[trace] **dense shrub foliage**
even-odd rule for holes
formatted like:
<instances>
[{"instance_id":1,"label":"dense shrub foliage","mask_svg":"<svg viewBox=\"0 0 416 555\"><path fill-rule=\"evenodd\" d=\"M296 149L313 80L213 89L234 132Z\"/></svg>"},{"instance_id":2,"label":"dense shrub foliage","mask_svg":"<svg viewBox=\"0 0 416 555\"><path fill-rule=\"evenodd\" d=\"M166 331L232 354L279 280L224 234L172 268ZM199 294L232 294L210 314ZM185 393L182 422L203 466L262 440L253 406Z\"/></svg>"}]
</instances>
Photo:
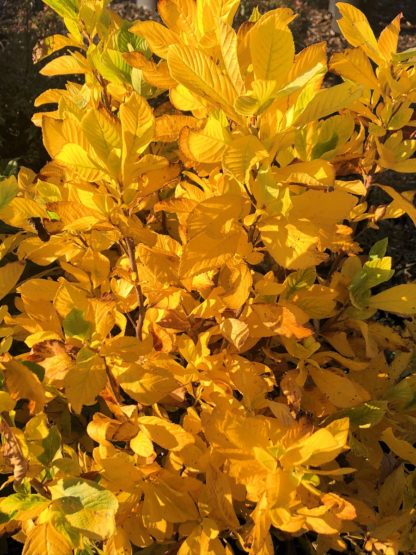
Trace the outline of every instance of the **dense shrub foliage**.
<instances>
[{"instance_id":1,"label":"dense shrub foliage","mask_svg":"<svg viewBox=\"0 0 416 555\"><path fill-rule=\"evenodd\" d=\"M35 49L36 60L52 56L40 72L46 76L71 75L64 89L47 90L36 99L35 124L41 127L50 160L37 175L25 167L0 183L0 219L10 227L0 246L1 411L3 494L0 504L1 530L23 543L25 555L160 554L195 555L272 555L277 544L294 538L309 553L345 549L390 555L416 551L416 426L416 376L412 354L416 329L410 317L416 313L416 284L385 286L393 274L384 239L363 256L355 237L358 230L407 213L416 222L412 191L400 195L391 184L379 184L377 175L385 170L416 172L413 104L416 100L416 50L397 53L400 15L376 39L361 11L340 2L340 27L350 47L328 60L323 42L296 53L289 26L296 14L282 7L262 15L257 11L236 32L231 25L239 0L159 0L158 10L163 22L127 23L106 8L106 0L45 0L64 20L68 34L48 37ZM367 192L378 186L392 198L388 205L368 206ZM339 84L323 87L328 68L339 76ZM396 328L385 313L397 314Z\"/></svg>"}]
</instances>

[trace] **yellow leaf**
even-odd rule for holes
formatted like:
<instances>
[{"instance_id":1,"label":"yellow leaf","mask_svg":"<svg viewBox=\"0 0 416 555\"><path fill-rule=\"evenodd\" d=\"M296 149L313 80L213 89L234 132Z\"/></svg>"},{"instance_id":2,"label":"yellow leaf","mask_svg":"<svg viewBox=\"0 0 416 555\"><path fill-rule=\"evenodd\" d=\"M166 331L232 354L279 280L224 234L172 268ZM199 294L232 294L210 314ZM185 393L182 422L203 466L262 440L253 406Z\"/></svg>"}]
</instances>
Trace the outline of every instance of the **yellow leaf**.
<instances>
[{"instance_id":1,"label":"yellow leaf","mask_svg":"<svg viewBox=\"0 0 416 555\"><path fill-rule=\"evenodd\" d=\"M224 125L223 118L219 118L213 116L209 117L205 126L202 130L196 131L189 129L184 129L180 138L180 146L187 157L198 162L209 164L220 162L223 154L229 141L229 133Z\"/></svg>"},{"instance_id":2,"label":"yellow leaf","mask_svg":"<svg viewBox=\"0 0 416 555\"><path fill-rule=\"evenodd\" d=\"M78 354L76 366L71 369L66 375L64 379L65 393L71 406L75 413L79 414L83 406L94 405L97 396L105 386L107 382L107 376L103 360L92 352L84 348Z\"/></svg>"},{"instance_id":3,"label":"yellow leaf","mask_svg":"<svg viewBox=\"0 0 416 555\"><path fill-rule=\"evenodd\" d=\"M346 39L352 46L361 47L364 51L374 62L379 63L382 59L381 53L378 46L377 41L365 15L357 8L353 5L338 1L337 6L342 16L338 23L342 33Z\"/></svg>"},{"instance_id":4,"label":"yellow leaf","mask_svg":"<svg viewBox=\"0 0 416 555\"><path fill-rule=\"evenodd\" d=\"M13 290L22 274L26 264L19 262L12 262L0 267L0 300Z\"/></svg>"},{"instance_id":5,"label":"yellow leaf","mask_svg":"<svg viewBox=\"0 0 416 555\"><path fill-rule=\"evenodd\" d=\"M39 73L46 76L68 75L73 74L83 74L87 73L89 69L85 59L80 53L73 53L75 54L62 56L53 59L42 68Z\"/></svg>"},{"instance_id":6,"label":"yellow leaf","mask_svg":"<svg viewBox=\"0 0 416 555\"><path fill-rule=\"evenodd\" d=\"M237 35L231 26L220 19L218 30L218 35L222 58L226 71L238 95L242 94L245 88L238 59L237 46Z\"/></svg>"},{"instance_id":7,"label":"yellow leaf","mask_svg":"<svg viewBox=\"0 0 416 555\"><path fill-rule=\"evenodd\" d=\"M34 217L37 218L48 218L48 215L44 207L35 201L28 198L16 197L9 202L7 206L0 211L0 219L4 222L15 227L21 228L27 231L34 232L33 226L29 220Z\"/></svg>"},{"instance_id":8,"label":"yellow leaf","mask_svg":"<svg viewBox=\"0 0 416 555\"><path fill-rule=\"evenodd\" d=\"M117 121L112 118L104 111L100 111L92 109L86 113L81 122L81 126L82 130L94 151L107 168L110 169L107 164L113 148L121 148L120 133L120 127Z\"/></svg>"},{"instance_id":9,"label":"yellow leaf","mask_svg":"<svg viewBox=\"0 0 416 555\"><path fill-rule=\"evenodd\" d=\"M161 0L158 4L158 11L164 23L175 32L187 36L188 41L197 38L196 32L197 24L197 7L194 0Z\"/></svg>"},{"instance_id":10,"label":"yellow leaf","mask_svg":"<svg viewBox=\"0 0 416 555\"><path fill-rule=\"evenodd\" d=\"M212 33L223 23L229 26L231 26L235 14L239 6L239 0L205 0L202 2L197 2L197 13L198 25L204 35Z\"/></svg>"},{"instance_id":11,"label":"yellow leaf","mask_svg":"<svg viewBox=\"0 0 416 555\"><path fill-rule=\"evenodd\" d=\"M162 142L172 142L178 140L180 133L184 127L191 128L196 128L198 124L197 120L190 116L168 115L166 114L155 119L155 140Z\"/></svg>"},{"instance_id":12,"label":"yellow leaf","mask_svg":"<svg viewBox=\"0 0 416 555\"><path fill-rule=\"evenodd\" d=\"M36 374L23 364L13 359L12 361L4 363L6 369L5 378L6 387L12 399L15 400L25 399L29 401L30 413L38 413L42 411L46 401L45 392L42 384Z\"/></svg>"},{"instance_id":13,"label":"yellow leaf","mask_svg":"<svg viewBox=\"0 0 416 555\"><path fill-rule=\"evenodd\" d=\"M103 553L106 555L132 555L132 547L127 534L122 528L119 528L113 536L106 542Z\"/></svg>"},{"instance_id":14,"label":"yellow leaf","mask_svg":"<svg viewBox=\"0 0 416 555\"><path fill-rule=\"evenodd\" d=\"M226 527L230 529L234 529L239 527L239 522L234 509L231 485L230 480L227 475L216 468L212 465L209 465L207 469L206 478L206 484L210 511L210 515L214 518L216 522L223 522Z\"/></svg>"},{"instance_id":15,"label":"yellow leaf","mask_svg":"<svg viewBox=\"0 0 416 555\"><path fill-rule=\"evenodd\" d=\"M273 81L277 84L283 83L293 64L295 51L293 38L291 33L287 26L293 16L290 10L283 8L280 10L275 10L264 16L258 21L250 32L250 49L254 73L256 79L268 81Z\"/></svg>"},{"instance_id":16,"label":"yellow leaf","mask_svg":"<svg viewBox=\"0 0 416 555\"><path fill-rule=\"evenodd\" d=\"M379 511L384 515L395 514L399 513L402 504L406 486L406 477L404 469L404 465L401 465L391 472L384 481L382 485L379 489L378 498L378 503ZM388 432L392 429L390 428L383 432ZM415 457L416 455L416 449L415 451Z\"/></svg>"},{"instance_id":17,"label":"yellow leaf","mask_svg":"<svg viewBox=\"0 0 416 555\"><path fill-rule=\"evenodd\" d=\"M103 178L106 174L90 157L87 153L80 145L72 143L66 143L61 150L56 156L56 160L60 162L71 172L79 176L89 182L94 182Z\"/></svg>"},{"instance_id":18,"label":"yellow leaf","mask_svg":"<svg viewBox=\"0 0 416 555\"><path fill-rule=\"evenodd\" d=\"M403 315L411 315L416 314L416 284L405 284L396 286L391 288L371 297L368 304L373 308Z\"/></svg>"},{"instance_id":19,"label":"yellow leaf","mask_svg":"<svg viewBox=\"0 0 416 555\"><path fill-rule=\"evenodd\" d=\"M416 226L416 207L398 191L392 187L383 185L377 185L387 193L393 198L393 202L390 206L390 209L397 209L401 210L409 216Z\"/></svg>"},{"instance_id":20,"label":"yellow leaf","mask_svg":"<svg viewBox=\"0 0 416 555\"><path fill-rule=\"evenodd\" d=\"M232 141L230 145L226 149L223 156L223 167L225 171L229 172L241 183L248 183L251 170L255 167L255 165L269 156L268 152L258 138L252 135L249 135L244 137L240 137Z\"/></svg>"},{"instance_id":21,"label":"yellow leaf","mask_svg":"<svg viewBox=\"0 0 416 555\"><path fill-rule=\"evenodd\" d=\"M168 370L152 365L151 369L134 364L130 364L126 368L114 369L114 372L121 386L127 394L140 403L146 405L151 405L158 402L177 388L179 384Z\"/></svg>"},{"instance_id":22,"label":"yellow leaf","mask_svg":"<svg viewBox=\"0 0 416 555\"><path fill-rule=\"evenodd\" d=\"M378 46L381 53L386 61L389 62L397 51L399 35L400 31L400 24L403 14L398 14L393 20L381 33L378 40Z\"/></svg>"},{"instance_id":23,"label":"yellow leaf","mask_svg":"<svg viewBox=\"0 0 416 555\"><path fill-rule=\"evenodd\" d=\"M134 179L136 175L135 164L138 160L138 155L144 151L153 138L154 134L154 116L150 107L144 98L133 92L127 101L123 103L120 109L120 117L122 129L122 175L125 186L129 185Z\"/></svg>"},{"instance_id":24,"label":"yellow leaf","mask_svg":"<svg viewBox=\"0 0 416 555\"><path fill-rule=\"evenodd\" d=\"M142 511L146 523L147 518L152 522L165 521L175 523L197 520L199 516L199 513L192 498L189 493L180 489L180 481L171 485L160 480L157 484L149 483L145 489L145 493Z\"/></svg>"},{"instance_id":25,"label":"yellow leaf","mask_svg":"<svg viewBox=\"0 0 416 555\"><path fill-rule=\"evenodd\" d=\"M302 269L314 266L326 259L326 255L317 251L318 236L309 232L305 232L300 229L296 228L293 224L283 221L276 217L270 217L268 218L262 218L259 227L262 239L266 247L275 260L282 266L289 269Z\"/></svg>"},{"instance_id":26,"label":"yellow leaf","mask_svg":"<svg viewBox=\"0 0 416 555\"><path fill-rule=\"evenodd\" d=\"M336 407L341 408L350 408L369 400L371 397L367 391L360 385L349 378L349 377L340 375L334 371L309 366L309 373L317 386Z\"/></svg>"},{"instance_id":27,"label":"yellow leaf","mask_svg":"<svg viewBox=\"0 0 416 555\"><path fill-rule=\"evenodd\" d=\"M413 465L416 465L416 448L412 446L412 444L405 440L397 438L394 433L391 427L389 427L382 432L380 439L385 442L390 449L397 455L404 460L409 462Z\"/></svg>"},{"instance_id":28,"label":"yellow leaf","mask_svg":"<svg viewBox=\"0 0 416 555\"><path fill-rule=\"evenodd\" d=\"M180 451L186 447L195 443L195 437L190 433L186 431L179 425L155 416L140 416L137 421L140 426L146 433L152 441L162 447L171 451Z\"/></svg>"},{"instance_id":29,"label":"yellow leaf","mask_svg":"<svg viewBox=\"0 0 416 555\"><path fill-rule=\"evenodd\" d=\"M144 432L140 431L135 437L130 440L130 446L133 451L138 455L145 458L149 457L153 454L154 450L152 441L149 438Z\"/></svg>"},{"instance_id":30,"label":"yellow leaf","mask_svg":"<svg viewBox=\"0 0 416 555\"><path fill-rule=\"evenodd\" d=\"M140 21L131 26L129 30L134 33L145 38L151 49L155 54L161 58L167 58L168 52L170 46L179 42L179 38L176 34L159 23L152 21Z\"/></svg>"},{"instance_id":31,"label":"yellow leaf","mask_svg":"<svg viewBox=\"0 0 416 555\"><path fill-rule=\"evenodd\" d=\"M249 328L246 323L234 318L227 318L221 323L220 328L223 336L239 351L249 337Z\"/></svg>"},{"instance_id":32,"label":"yellow leaf","mask_svg":"<svg viewBox=\"0 0 416 555\"><path fill-rule=\"evenodd\" d=\"M27 537L23 550L22 555L70 555L73 553L73 549L67 538L58 532L56 528L49 522L38 523L32 528Z\"/></svg>"},{"instance_id":33,"label":"yellow leaf","mask_svg":"<svg viewBox=\"0 0 416 555\"><path fill-rule=\"evenodd\" d=\"M349 418L342 418L344 419L336 420L324 428L319 429L307 438L303 438L289 447L286 452L280 459L281 464L286 468L290 468L294 465L306 464L312 466L319 466L327 463L335 459L340 453L346 449L349 427Z\"/></svg>"},{"instance_id":34,"label":"yellow leaf","mask_svg":"<svg viewBox=\"0 0 416 555\"><path fill-rule=\"evenodd\" d=\"M323 89L316 93L310 101L304 108L299 110L299 114L295 119L295 125L304 125L310 122L330 115L343 109L348 107L354 101L361 97L362 89L355 84L346 82L329 88ZM298 112L298 108L296 105L295 112Z\"/></svg>"},{"instance_id":35,"label":"yellow leaf","mask_svg":"<svg viewBox=\"0 0 416 555\"><path fill-rule=\"evenodd\" d=\"M347 49L340 53L337 53L332 56L330 64L330 69L340 75L344 78L369 88L379 90L379 84L371 64L367 56L363 50L359 48L355 48L353 49Z\"/></svg>"},{"instance_id":36,"label":"yellow leaf","mask_svg":"<svg viewBox=\"0 0 416 555\"><path fill-rule=\"evenodd\" d=\"M14 409L16 402L7 391L0 391L0 412L4 411L8 412Z\"/></svg>"},{"instance_id":37,"label":"yellow leaf","mask_svg":"<svg viewBox=\"0 0 416 555\"><path fill-rule=\"evenodd\" d=\"M201 233L189 241L185 246L181 259L179 272L181 278L191 277L213 269L220 268L237 253L245 248L247 244L247 235L242 229L236 228L231 230L225 237L212 236L207 232ZM201 250L201 244L205 246Z\"/></svg>"},{"instance_id":38,"label":"yellow leaf","mask_svg":"<svg viewBox=\"0 0 416 555\"><path fill-rule=\"evenodd\" d=\"M37 42L33 50L33 62L36 63L56 52L66 47L73 47L82 48L82 44L64 35L58 34L54 34L43 39Z\"/></svg>"},{"instance_id":39,"label":"yellow leaf","mask_svg":"<svg viewBox=\"0 0 416 555\"><path fill-rule=\"evenodd\" d=\"M223 73L210 57L194 47L190 46L177 46L170 47L168 55L168 64L171 75L176 81L210 102L215 106L223 108L226 114L233 119L238 120L239 118L236 114L233 108L234 102L236 98L236 92L229 77Z\"/></svg>"},{"instance_id":40,"label":"yellow leaf","mask_svg":"<svg viewBox=\"0 0 416 555\"><path fill-rule=\"evenodd\" d=\"M151 60L147 59L141 52L128 52L123 54L123 56L129 64L136 68L140 69L143 73L143 78L151 85L160 89L171 89L177 85L176 81L170 76L168 67L166 61L162 60L157 64Z\"/></svg>"},{"instance_id":41,"label":"yellow leaf","mask_svg":"<svg viewBox=\"0 0 416 555\"><path fill-rule=\"evenodd\" d=\"M250 337L271 337L275 335L280 335L288 338L293 337L297 339L301 339L312 335L312 330L302 325L307 320L307 316L301 310L294 306L280 306L276 304L267 304L257 303L252 305L245 320L250 328Z\"/></svg>"}]
</instances>

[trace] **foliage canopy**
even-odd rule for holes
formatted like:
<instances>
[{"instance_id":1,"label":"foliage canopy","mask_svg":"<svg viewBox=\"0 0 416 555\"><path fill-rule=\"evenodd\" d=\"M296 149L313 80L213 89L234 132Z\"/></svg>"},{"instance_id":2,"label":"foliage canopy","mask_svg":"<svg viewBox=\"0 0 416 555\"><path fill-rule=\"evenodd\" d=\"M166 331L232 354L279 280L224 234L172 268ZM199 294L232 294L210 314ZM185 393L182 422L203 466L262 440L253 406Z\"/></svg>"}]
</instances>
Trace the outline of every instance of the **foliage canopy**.
<instances>
[{"instance_id":1,"label":"foliage canopy","mask_svg":"<svg viewBox=\"0 0 416 555\"><path fill-rule=\"evenodd\" d=\"M154 21L128 23L106 8L106 0L43 0L64 19L68 34L48 37L35 49L37 61L52 57L40 70L44 76L69 75L65 89L48 89L37 98L34 123L41 127L50 162L37 174L27 168L0 182L0 219L11 227L0 246L0 334L2 474L8 474L0 504L0 529L24 543L24 555L160 554L195 555L273 555L275 541L301 536L314 553L348 549L389 555L415 551L416 379L413 355L415 327L409 318L397 329L377 317L380 310L408 318L416 313L416 283L379 288L394 275L384 239L364 257L355 238L356 229L407 213L416 224L413 192L400 193L391 185L378 184L377 175L386 170L416 172L413 105L416 101L416 50L397 53L400 15L376 38L361 11L342 2L340 27L350 47L327 60L326 45L320 42L296 53L289 25L296 15L288 7L260 15L257 10L236 32L231 25L239 0L158 0L162 24ZM392 198L387 205L369 206L367 192L377 186ZM338 85L323 87L328 68L340 77Z\"/></svg>"}]
</instances>

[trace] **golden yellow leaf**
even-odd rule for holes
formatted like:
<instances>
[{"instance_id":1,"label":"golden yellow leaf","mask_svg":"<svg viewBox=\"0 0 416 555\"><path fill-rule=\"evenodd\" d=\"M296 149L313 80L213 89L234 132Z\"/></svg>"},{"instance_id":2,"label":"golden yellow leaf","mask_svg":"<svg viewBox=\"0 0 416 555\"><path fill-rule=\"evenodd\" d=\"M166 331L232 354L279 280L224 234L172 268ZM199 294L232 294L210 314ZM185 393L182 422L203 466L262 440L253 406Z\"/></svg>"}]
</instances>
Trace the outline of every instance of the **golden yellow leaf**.
<instances>
[{"instance_id":1,"label":"golden yellow leaf","mask_svg":"<svg viewBox=\"0 0 416 555\"><path fill-rule=\"evenodd\" d=\"M416 314L416 284L403 284L391 288L371 297L368 303L370 307L385 311L409 316L415 314Z\"/></svg>"},{"instance_id":2,"label":"golden yellow leaf","mask_svg":"<svg viewBox=\"0 0 416 555\"><path fill-rule=\"evenodd\" d=\"M68 143L63 146L61 151L57 154L56 158L70 173L78 175L82 178L89 182L93 182L103 178L106 174L100 166L92 160L88 154L80 145Z\"/></svg>"},{"instance_id":3,"label":"golden yellow leaf","mask_svg":"<svg viewBox=\"0 0 416 555\"><path fill-rule=\"evenodd\" d=\"M404 460L414 465L416 464L416 448L409 442L405 440L397 438L393 431L394 430L390 427L382 432L380 439L385 442L390 449L397 455Z\"/></svg>"},{"instance_id":4,"label":"golden yellow leaf","mask_svg":"<svg viewBox=\"0 0 416 555\"><path fill-rule=\"evenodd\" d=\"M72 547L66 536L62 535L51 522L46 522L35 525L29 533L24 546L22 554L25 555L71 555L73 551Z\"/></svg>"},{"instance_id":5,"label":"golden yellow leaf","mask_svg":"<svg viewBox=\"0 0 416 555\"><path fill-rule=\"evenodd\" d=\"M154 134L154 116L150 107L144 98L133 92L125 103L120 107L120 118L122 129L122 176L125 186L129 185L136 177L135 165L138 160L138 155L144 151L153 138Z\"/></svg>"},{"instance_id":6,"label":"golden yellow leaf","mask_svg":"<svg viewBox=\"0 0 416 555\"><path fill-rule=\"evenodd\" d=\"M377 185L393 198L393 202L390 206L390 210L396 210L398 209L406 213L411 219L415 226L416 224L416 209L412 202L408 200L405 196L392 187L384 185Z\"/></svg>"},{"instance_id":7,"label":"golden yellow leaf","mask_svg":"<svg viewBox=\"0 0 416 555\"><path fill-rule=\"evenodd\" d=\"M296 106L295 111L300 113L295 118L296 125L304 125L312 121L328 116L349 106L362 95L362 88L353 83L346 82L327 89L322 89L315 94L305 106L302 105L304 99Z\"/></svg>"},{"instance_id":8,"label":"golden yellow leaf","mask_svg":"<svg viewBox=\"0 0 416 555\"><path fill-rule=\"evenodd\" d=\"M220 328L223 335L237 350L240 350L248 338L250 333L249 328L247 324L237 319L233 318L227 318L221 323Z\"/></svg>"},{"instance_id":9,"label":"golden yellow leaf","mask_svg":"<svg viewBox=\"0 0 416 555\"><path fill-rule=\"evenodd\" d=\"M310 366L309 373L317 386L337 408L349 408L360 404L371 399L370 394L362 386L355 382L349 377L341 375L334 370L323 369Z\"/></svg>"},{"instance_id":10,"label":"golden yellow leaf","mask_svg":"<svg viewBox=\"0 0 416 555\"><path fill-rule=\"evenodd\" d=\"M162 142L172 142L178 140L178 139L183 128L198 128L198 123L195 118L188 116L168 115L166 114L155 119L155 140Z\"/></svg>"},{"instance_id":11,"label":"golden yellow leaf","mask_svg":"<svg viewBox=\"0 0 416 555\"><path fill-rule=\"evenodd\" d=\"M379 89L379 83L373 69L370 61L364 51L358 47L353 49L348 49L341 53L337 53L332 56L330 64L330 69L334 71L346 79L355 82L371 89Z\"/></svg>"},{"instance_id":12,"label":"golden yellow leaf","mask_svg":"<svg viewBox=\"0 0 416 555\"><path fill-rule=\"evenodd\" d=\"M48 215L44 207L30 198L14 197L0 212L0 219L4 222L12 226L20 228L33 233L34 229L30 221L31 218L47 218Z\"/></svg>"},{"instance_id":13,"label":"golden yellow leaf","mask_svg":"<svg viewBox=\"0 0 416 555\"><path fill-rule=\"evenodd\" d=\"M346 444L348 436L349 422L349 418L344 418L339 420L336 420L326 427L318 430L308 437L300 440L292 445L280 459L281 464L286 468L290 468L293 465L306 464L312 466L318 466L328 463L346 449Z\"/></svg>"},{"instance_id":14,"label":"golden yellow leaf","mask_svg":"<svg viewBox=\"0 0 416 555\"><path fill-rule=\"evenodd\" d=\"M179 83L183 85L193 92L212 103L214 106L221 107L227 115L233 119L239 120L233 108L236 97L236 92L229 77L221 72L220 68L214 63L210 57L194 47L180 45L170 47L167 59L171 76Z\"/></svg>"},{"instance_id":15,"label":"golden yellow leaf","mask_svg":"<svg viewBox=\"0 0 416 555\"><path fill-rule=\"evenodd\" d=\"M233 505L232 497L232 493L230 481L226 474L217 469L213 465L209 465L206 474L206 480L208 499L210 510L210 515L214 518L216 522L223 522L227 528L233 529L238 528L239 524Z\"/></svg>"},{"instance_id":16,"label":"golden yellow leaf","mask_svg":"<svg viewBox=\"0 0 416 555\"><path fill-rule=\"evenodd\" d=\"M179 41L179 37L172 31L159 23L152 21L139 21L130 27L130 31L143 37L147 42L154 53L161 58L167 58L169 47L173 44L177 44Z\"/></svg>"},{"instance_id":17,"label":"golden yellow leaf","mask_svg":"<svg viewBox=\"0 0 416 555\"><path fill-rule=\"evenodd\" d=\"M140 431L135 437L130 440L130 446L133 451L138 455L142 457L149 457L153 454L154 450L153 443L145 433Z\"/></svg>"},{"instance_id":18,"label":"golden yellow leaf","mask_svg":"<svg viewBox=\"0 0 416 555\"><path fill-rule=\"evenodd\" d=\"M44 66L40 71L41 74L47 76L65 75L76 74L85 74L89 69L86 60L80 53L73 53L75 54L62 56L53 59Z\"/></svg>"},{"instance_id":19,"label":"golden yellow leaf","mask_svg":"<svg viewBox=\"0 0 416 555\"><path fill-rule=\"evenodd\" d=\"M180 139L180 147L187 157L195 161L208 164L214 164L220 162L223 154L229 141L229 133L220 118L210 117L202 130L196 131L185 128L181 134Z\"/></svg>"},{"instance_id":20,"label":"golden yellow leaf","mask_svg":"<svg viewBox=\"0 0 416 555\"><path fill-rule=\"evenodd\" d=\"M126 367L114 368L114 372L120 385L127 394L140 403L146 405L151 405L159 401L177 388L179 384L169 371L163 368L158 368L157 364L150 368L142 367L137 364L130 364Z\"/></svg>"},{"instance_id":21,"label":"golden yellow leaf","mask_svg":"<svg viewBox=\"0 0 416 555\"><path fill-rule=\"evenodd\" d=\"M276 84L282 83L293 65L295 52L293 38L291 33L287 26L290 21L293 17L291 10L283 8L280 10L275 10L264 16L256 24L250 32L250 49L254 73L256 79L276 82Z\"/></svg>"},{"instance_id":22,"label":"golden yellow leaf","mask_svg":"<svg viewBox=\"0 0 416 555\"><path fill-rule=\"evenodd\" d=\"M380 51L384 58L387 62L391 60L393 56L397 51L399 35L400 31L400 24L403 14L398 14L393 20L381 33L378 40L378 46Z\"/></svg>"},{"instance_id":23,"label":"golden yellow leaf","mask_svg":"<svg viewBox=\"0 0 416 555\"><path fill-rule=\"evenodd\" d=\"M77 363L65 377L64 380L65 393L74 412L78 414L80 413L84 405L94 405L97 396L105 386L107 382L107 376L103 360L92 352L87 349L82 349L78 355L78 359Z\"/></svg>"},{"instance_id":24,"label":"golden yellow leaf","mask_svg":"<svg viewBox=\"0 0 416 555\"><path fill-rule=\"evenodd\" d=\"M25 268L25 264L21 262L10 262L1 267L0 268L0 299L1 299L11 292L16 285L20 278Z\"/></svg>"},{"instance_id":25,"label":"golden yellow leaf","mask_svg":"<svg viewBox=\"0 0 416 555\"><path fill-rule=\"evenodd\" d=\"M123 56L130 65L141 70L144 78L149 84L160 89L171 89L177 85L176 81L170 76L167 64L164 59L157 64L151 60L147 59L141 52L128 52L123 54Z\"/></svg>"},{"instance_id":26,"label":"golden yellow leaf","mask_svg":"<svg viewBox=\"0 0 416 555\"><path fill-rule=\"evenodd\" d=\"M6 387L12 399L17 400L24 399L29 401L30 413L38 413L42 411L46 401L45 392L41 382L36 374L30 370L27 366L16 360L12 360L4 364L6 369L5 374L5 379Z\"/></svg>"},{"instance_id":27,"label":"golden yellow leaf","mask_svg":"<svg viewBox=\"0 0 416 555\"><path fill-rule=\"evenodd\" d=\"M270 155L264 146L257 137L250 135L234 139L226 149L223 155L223 167L225 171L230 173L241 183L248 183L251 170L260 162Z\"/></svg>"},{"instance_id":28,"label":"golden yellow leaf","mask_svg":"<svg viewBox=\"0 0 416 555\"><path fill-rule=\"evenodd\" d=\"M179 425L162 418L154 416L140 416L137 421L139 425L152 441L162 447L171 451L179 451L195 443L195 437L190 433L186 431Z\"/></svg>"},{"instance_id":29,"label":"golden yellow leaf","mask_svg":"<svg viewBox=\"0 0 416 555\"><path fill-rule=\"evenodd\" d=\"M346 39L352 46L361 47L374 62L379 63L382 59L381 53L375 37L366 17L359 9L352 5L342 2L338 2L337 6L342 16L338 23L342 33Z\"/></svg>"},{"instance_id":30,"label":"golden yellow leaf","mask_svg":"<svg viewBox=\"0 0 416 555\"><path fill-rule=\"evenodd\" d=\"M219 20L218 25L218 35L223 62L229 77L238 95L242 94L245 87L240 68L238 59L237 46L237 35L231 26L222 20Z\"/></svg>"}]
</instances>

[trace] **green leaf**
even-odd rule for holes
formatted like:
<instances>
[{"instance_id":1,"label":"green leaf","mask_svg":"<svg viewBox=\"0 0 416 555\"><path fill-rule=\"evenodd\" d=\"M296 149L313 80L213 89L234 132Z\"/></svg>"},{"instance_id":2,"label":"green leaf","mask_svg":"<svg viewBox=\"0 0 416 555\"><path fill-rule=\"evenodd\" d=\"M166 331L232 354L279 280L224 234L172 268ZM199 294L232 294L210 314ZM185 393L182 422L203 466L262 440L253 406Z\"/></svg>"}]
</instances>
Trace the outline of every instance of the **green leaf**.
<instances>
[{"instance_id":1,"label":"green leaf","mask_svg":"<svg viewBox=\"0 0 416 555\"><path fill-rule=\"evenodd\" d=\"M136 34L132 33L125 27L118 32L117 38L117 43L118 49L122 52L138 51L143 53L148 59L151 55L148 45L144 38Z\"/></svg>"},{"instance_id":2,"label":"green leaf","mask_svg":"<svg viewBox=\"0 0 416 555\"><path fill-rule=\"evenodd\" d=\"M385 257L387 251L388 243L388 237L386 237L376 242L372 247L369 252L369 256L370 260L372 260L376 258L380 259L384 257Z\"/></svg>"},{"instance_id":3,"label":"green leaf","mask_svg":"<svg viewBox=\"0 0 416 555\"><path fill-rule=\"evenodd\" d=\"M326 152L333 150L337 146L339 137L335 132L328 141L324 141L326 142L316 144L312 151L312 159L318 159L322 157Z\"/></svg>"},{"instance_id":4,"label":"green leaf","mask_svg":"<svg viewBox=\"0 0 416 555\"><path fill-rule=\"evenodd\" d=\"M43 465L48 466L53 460L61 446L61 436L57 427L55 426L49 426L47 418L45 414L41 413L31 419L27 424L25 430L25 436L31 452Z\"/></svg>"},{"instance_id":5,"label":"green leaf","mask_svg":"<svg viewBox=\"0 0 416 555\"><path fill-rule=\"evenodd\" d=\"M362 269L354 277L349 287L351 301L354 306L360 309L365 308L369 305L371 293L370 289L390 280L394 274L394 270L391 269L391 257L380 258L374 257L372 259L365 263ZM380 251L381 253L382 248L381 246Z\"/></svg>"},{"instance_id":6,"label":"green leaf","mask_svg":"<svg viewBox=\"0 0 416 555\"><path fill-rule=\"evenodd\" d=\"M387 401L369 401L341 412L336 415L337 418L347 416L350 420L351 425L360 427L361 428L369 428L379 423L385 415L388 405Z\"/></svg>"},{"instance_id":7,"label":"green leaf","mask_svg":"<svg viewBox=\"0 0 416 555\"><path fill-rule=\"evenodd\" d=\"M38 494L32 494L16 493L0 500L0 523L4 523L14 519L17 520L26 520L35 516L41 512L49 504L49 500Z\"/></svg>"},{"instance_id":8,"label":"green leaf","mask_svg":"<svg viewBox=\"0 0 416 555\"><path fill-rule=\"evenodd\" d=\"M43 0L46 5L47 5L63 18L75 19L77 14L77 6L75 0Z\"/></svg>"},{"instance_id":9,"label":"green leaf","mask_svg":"<svg viewBox=\"0 0 416 555\"><path fill-rule=\"evenodd\" d=\"M53 500L59 500L58 505L54 507L59 509L71 526L91 539L104 540L113 534L115 529L115 517L118 507L118 503L116 497L109 491L94 482L77 478L61 479L54 485L50 487ZM67 497L71 498L69 502L62 500Z\"/></svg>"},{"instance_id":10,"label":"green leaf","mask_svg":"<svg viewBox=\"0 0 416 555\"><path fill-rule=\"evenodd\" d=\"M40 381L43 381L45 373L45 369L40 365L31 361L27 361L23 360L21 362L38 377Z\"/></svg>"},{"instance_id":11,"label":"green leaf","mask_svg":"<svg viewBox=\"0 0 416 555\"><path fill-rule=\"evenodd\" d=\"M7 206L10 202L16 195L18 191L18 187L16 179L14 176L12 176L0 182L0 210Z\"/></svg>"},{"instance_id":12,"label":"green leaf","mask_svg":"<svg viewBox=\"0 0 416 555\"><path fill-rule=\"evenodd\" d=\"M63 328L66 336L73 337L81 339L85 339L89 335L91 331L91 324L84 319L83 312L75 307L66 317L63 321Z\"/></svg>"},{"instance_id":13,"label":"green leaf","mask_svg":"<svg viewBox=\"0 0 416 555\"><path fill-rule=\"evenodd\" d=\"M293 272L287 277L284 283L286 289L285 297L289 298L294 292L300 289L305 288L312 286L315 282L317 276L315 268L311 266L311 268L304 269Z\"/></svg>"}]
</instances>

